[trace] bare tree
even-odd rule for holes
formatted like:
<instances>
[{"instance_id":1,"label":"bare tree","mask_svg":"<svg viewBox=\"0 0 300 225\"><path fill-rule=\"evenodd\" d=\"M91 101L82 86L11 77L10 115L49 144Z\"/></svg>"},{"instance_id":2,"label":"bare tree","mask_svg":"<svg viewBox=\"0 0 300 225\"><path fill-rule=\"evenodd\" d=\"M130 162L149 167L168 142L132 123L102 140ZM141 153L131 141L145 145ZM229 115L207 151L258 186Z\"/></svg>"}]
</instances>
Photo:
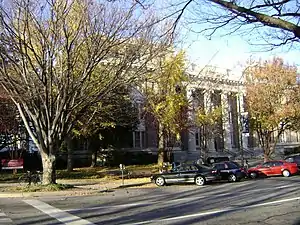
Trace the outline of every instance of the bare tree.
<instances>
[{"instance_id":1,"label":"bare tree","mask_svg":"<svg viewBox=\"0 0 300 225\"><path fill-rule=\"evenodd\" d=\"M195 26L191 29L195 31L204 33L210 37L220 28L227 28L227 34L239 33L239 32L245 35L250 39L249 33L251 33L252 38L260 37L272 48L283 45L292 44L295 42L299 42L300 34L300 28L299 24L300 20L300 4L298 1L286 0L249 0L235 0L231 1L221 0L178 0L170 4L172 13L168 13L168 17L175 17L175 23L173 24L173 28L177 27L182 18L185 18L190 28L190 24L197 24L202 26Z\"/></svg>"},{"instance_id":2,"label":"bare tree","mask_svg":"<svg viewBox=\"0 0 300 225\"><path fill-rule=\"evenodd\" d=\"M70 0L66 1L56 0L14 0L1 6L1 53L0 82L16 105L29 134L41 153L43 164L43 184L56 183L55 168L56 154L62 141L71 131L78 118L82 117L88 109L99 102L112 90L122 85L134 82L142 77L150 61L164 52L168 44L158 37L160 30L153 26L155 19L147 12L142 10L139 3L125 4L121 5L119 2Z\"/></svg>"}]
</instances>

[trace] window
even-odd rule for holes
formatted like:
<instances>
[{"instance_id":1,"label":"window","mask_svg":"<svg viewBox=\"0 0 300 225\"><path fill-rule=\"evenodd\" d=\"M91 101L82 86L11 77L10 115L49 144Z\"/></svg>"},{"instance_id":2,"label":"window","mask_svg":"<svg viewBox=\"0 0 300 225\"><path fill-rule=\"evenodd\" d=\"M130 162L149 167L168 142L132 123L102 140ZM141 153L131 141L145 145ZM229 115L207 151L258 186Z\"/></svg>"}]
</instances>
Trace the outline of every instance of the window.
<instances>
[{"instance_id":1,"label":"window","mask_svg":"<svg viewBox=\"0 0 300 225\"><path fill-rule=\"evenodd\" d=\"M294 161L294 162L299 163L300 163L300 156L295 156Z\"/></svg>"},{"instance_id":2,"label":"window","mask_svg":"<svg viewBox=\"0 0 300 225\"><path fill-rule=\"evenodd\" d=\"M145 145L146 142L145 137L145 133L143 130L141 133L141 148L145 148L146 144Z\"/></svg>"},{"instance_id":3,"label":"window","mask_svg":"<svg viewBox=\"0 0 300 225\"><path fill-rule=\"evenodd\" d=\"M198 168L196 169L202 172L205 172L213 170L211 169L213 168L203 165L197 165L196 167Z\"/></svg>"},{"instance_id":4,"label":"window","mask_svg":"<svg viewBox=\"0 0 300 225\"><path fill-rule=\"evenodd\" d=\"M140 141L141 143L141 138L140 133L141 132L137 131L135 132L134 133L134 147L136 148L140 148L141 146Z\"/></svg>"},{"instance_id":5,"label":"window","mask_svg":"<svg viewBox=\"0 0 300 225\"><path fill-rule=\"evenodd\" d=\"M272 166L276 167L277 166L282 166L284 164L282 162L276 161L278 162L274 162Z\"/></svg>"},{"instance_id":6,"label":"window","mask_svg":"<svg viewBox=\"0 0 300 225\"><path fill-rule=\"evenodd\" d=\"M238 169L238 167L235 163L229 162L227 164L229 169Z\"/></svg>"},{"instance_id":7,"label":"window","mask_svg":"<svg viewBox=\"0 0 300 225\"><path fill-rule=\"evenodd\" d=\"M133 140L134 146L132 147L137 148L145 148L146 144L146 139L145 132L143 131L135 131L133 134Z\"/></svg>"},{"instance_id":8,"label":"window","mask_svg":"<svg viewBox=\"0 0 300 225\"><path fill-rule=\"evenodd\" d=\"M238 163L233 161L231 162L230 163L230 164L234 164L236 168L241 168L242 166Z\"/></svg>"},{"instance_id":9,"label":"window","mask_svg":"<svg viewBox=\"0 0 300 225\"><path fill-rule=\"evenodd\" d=\"M200 140L199 135L200 137L199 129L197 129L197 131L195 133L195 140L197 148L199 145L200 147Z\"/></svg>"},{"instance_id":10,"label":"window","mask_svg":"<svg viewBox=\"0 0 300 225\"><path fill-rule=\"evenodd\" d=\"M179 172L180 171L184 171L185 170L185 166L179 166L175 168L174 171Z\"/></svg>"},{"instance_id":11,"label":"window","mask_svg":"<svg viewBox=\"0 0 300 225\"><path fill-rule=\"evenodd\" d=\"M262 164L262 167L269 167L274 163L270 162L265 162L267 163Z\"/></svg>"},{"instance_id":12,"label":"window","mask_svg":"<svg viewBox=\"0 0 300 225\"><path fill-rule=\"evenodd\" d=\"M193 171L197 171L199 169L195 166L194 165L190 165L190 169L189 170Z\"/></svg>"},{"instance_id":13,"label":"window","mask_svg":"<svg viewBox=\"0 0 300 225\"><path fill-rule=\"evenodd\" d=\"M226 168L224 164L215 164L215 166L214 167L218 170L224 170Z\"/></svg>"},{"instance_id":14,"label":"window","mask_svg":"<svg viewBox=\"0 0 300 225\"><path fill-rule=\"evenodd\" d=\"M201 146L201 138L200 140L201 136L201 130L200 129L202 128L196 128L195 135L195 140L196 144L195 142L196 146L197 147Z\"/></svg>"},{"instance_id":15,"label":"window","mask_svg":"<svg viewBox=\"0 0 300 225\"><path fill-rule=\"evenodd\" d=\"M285 161L293 163L291 162L294 162L294 158L292 157L288 157L290 158L286 158Z\"/></svg>"}]
</instances>

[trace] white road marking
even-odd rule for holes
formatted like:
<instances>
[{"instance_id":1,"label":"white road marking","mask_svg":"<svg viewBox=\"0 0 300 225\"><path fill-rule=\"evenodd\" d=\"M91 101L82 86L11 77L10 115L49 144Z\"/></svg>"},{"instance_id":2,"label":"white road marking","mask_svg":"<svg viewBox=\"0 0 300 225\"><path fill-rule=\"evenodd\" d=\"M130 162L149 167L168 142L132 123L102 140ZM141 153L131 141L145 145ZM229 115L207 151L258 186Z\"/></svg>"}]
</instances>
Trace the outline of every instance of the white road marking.
<instances>
[{"instance_id":1,"label":"white road marking","mask_svg":"<svg viewBox=\"0 0 300 225\"><path fill-rule=\"evenodd\" d=\"M144 221L140 222L124 224L125 225L140 225L144 224L155 223L157 224L163 222L171 221L189 218L194 217L201 217L205 216L210 215L228 212L236 210L240 210L259 207L276 204L293 201L300 200L300 197L295 197L293 198L278 200L270 202L255 204L247 206L233 207L229 207L222 209L218 209L204 212L193 214L175 217L162 219Z\"/></svg>"},{"instance_id":2,"label":"white road marking","mask_svg":"<svg viewBox=\"0 0 300 225\"><path fill-rule=\"evenodd\" d=\"M26 203L32 206L46 214L53 218L54 218L63 223L67 225L94 225L93 223L89 222L89 221L76 216L70 214L64 211L54 207L41 201L37 200L22 200Z\"/></svg>"},{"instance_id":3,"label":"white road marking","mask_svg":"<svg viewBox=\"0 0 300 225\"><path fill-rule=\"evenodd\" d=\"M12 223L13 221L9 218L0 218L0 224L2 223L9 224L7 223Z\"/></svg>"},{"instance_id":4,"label":"white road marking","mask_svg":"<svg viewBox=\"0 0 300 225\"><path fill-rule=\"evenodd\" d=\"M2 223L9 224L7 223L12 223L13 221L4 213L0 212L0 224Z\"/></svg>"}]
</instances>

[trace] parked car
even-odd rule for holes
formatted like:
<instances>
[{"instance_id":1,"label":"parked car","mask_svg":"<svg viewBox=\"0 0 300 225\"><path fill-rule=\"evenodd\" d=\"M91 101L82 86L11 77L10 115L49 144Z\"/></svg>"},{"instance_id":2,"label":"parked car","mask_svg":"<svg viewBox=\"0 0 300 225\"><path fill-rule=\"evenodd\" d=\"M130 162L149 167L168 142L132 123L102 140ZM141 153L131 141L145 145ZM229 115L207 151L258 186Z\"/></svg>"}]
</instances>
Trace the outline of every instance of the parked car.
<instances>
[{"instance_id":1,"label":"parked car","mask_svg":"<svg viewBox=\"0 0 300 225\"><path fill-rule=\"evenodd\" d=\"M153 182L158 186L162 186L167 184L176 183L195 183L196 185L201 186L211 181L218 180L219 178L217 173L218 172L213 169L209 167L196 165L192 164L180 164L175 167L171 170L170 171L152 175L150 179Z\"/></svg>"},{"instance_id":2,"label":"parked car","mask_svg":"<svg viewBox=\"0 0 300 225\"><path fill-rule=\"evenodd\" d=\"M220 180L227 180L230 182L234 182L239 181L247 176L247 173L244 168L241 167L238 163L231 161L227 161L223 162L215 163L213 165L213 169L217 171L217 172L220 176Z\"/></svg>"},{"instance_id":3,"label":"parked car","mask_svg":"<svg viewBox=\"0 0 300 225\"><path fill-rule=\"evenodd\" d=\"M296 163L299 169L300 169L300 153L296 154L293 154L285 157L284 160L288 162Z\"/></svg>"},{"instance_id":4,"label":"parked car","mask_svg":"<svg viewBox=\"0 0 300 225\"><path fill-rule=\"evenodd\" d=\"M274 176L281 175L285 177L288 177L297 173L298 173L299 170L297 165L298 164L289 162L282 160L273 160L275 161L271 161L260 164L255 167L250 168L248 169L248 173L249 177L254 178L256 178L260 176Z\"/></svg>"}]
</instances>

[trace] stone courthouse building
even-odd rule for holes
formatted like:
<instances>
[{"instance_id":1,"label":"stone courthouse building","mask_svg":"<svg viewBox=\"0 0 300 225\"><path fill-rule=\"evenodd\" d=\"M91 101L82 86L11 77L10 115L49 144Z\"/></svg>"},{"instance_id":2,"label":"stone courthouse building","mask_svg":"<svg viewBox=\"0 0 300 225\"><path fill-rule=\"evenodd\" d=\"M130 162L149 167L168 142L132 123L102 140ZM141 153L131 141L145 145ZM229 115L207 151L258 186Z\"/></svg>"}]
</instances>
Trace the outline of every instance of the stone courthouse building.
<instances>
[{"instance_id":1,"label":"stone courthouse building","mask_svg":"<svg viewBox=\"0 0 300 225\"><path fill-rule=\"evenodd\" d=\"M187 96L190 101L189 118L192 122L194 119L194 108L200 106L206 109L217 106L221 106L222 110L222 118L217 124L213 132L209 136L202 128L195 125L190 127L188 132L182 135L181 143L177 143L172 147L173 161L190 161L195 160L201 157L216 156L227 156L236 158L243 157L255 157L262 153L257 141L256 134L248 128L247 117L248 115L245 102L245 91L243 73L235 74L227 70L223 71L213 67L208 67L199 73L197 69L193 68L187 72L194 81L187 87ZM133 150L146 150L156 154L157 150L157 130L153 118L145 117L140 117L140 122L137 128L132 135ZM300 145L300 137L298 132L286 131L281 136L278 146L287 146L291 145L295 146ZM135 102L142 115L143 95L137 91L134 94Z\"/></svg>"}]
</instances>

